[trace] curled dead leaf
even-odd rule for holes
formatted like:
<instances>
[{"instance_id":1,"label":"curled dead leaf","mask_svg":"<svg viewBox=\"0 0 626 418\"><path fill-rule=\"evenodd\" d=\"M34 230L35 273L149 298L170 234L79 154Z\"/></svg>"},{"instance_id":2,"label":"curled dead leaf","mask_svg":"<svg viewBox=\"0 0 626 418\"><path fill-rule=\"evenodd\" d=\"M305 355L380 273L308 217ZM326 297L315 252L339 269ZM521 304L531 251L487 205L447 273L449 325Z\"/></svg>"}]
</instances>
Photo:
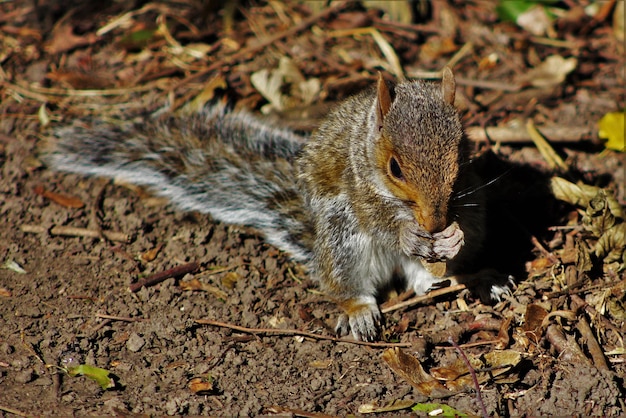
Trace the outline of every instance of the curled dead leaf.
<instances>
[{"instance_id":1,"label":"curled dead leaf","mask_svg":"<svg viewBox=\"0 0 626 418\"><path fill-rule=\"evenodd\" d=\"M426 396L439 397L445 397L454 394L424 370L419 360L397 347L384 350L382 357L383 359L393 371L399 375L415 388L419 392Z\"/></svg>"},{"instance_id":2,"label":"curled dead leaf","mask_svg":"<svg viewBox=\"0 0 626 418\"><path fill-rule=\"evenodd\" d=\"M143 261L150 262L154 260L157 256L160 251L163 247L163 243L159 243L158 245L150 250L144 252L140 256Z\"/></svg>"},{"instance_id":3,"label":"curled dead leaf","mask_svg":"<svg viewBox=\"0 0 626 418\"><path fill-rule=\"evenodd\" d=\"M569 58L564 58L558 55L550 55L543 62L525 74L524 80L528 82L535 87L540 87L544 88L556 86L564 82L567 75L575 69L578 63L577 59L573 57Z\"/></svg>"},{"instance_id":4,"label":"curled dead leaf","mask_svg":"<svg viewBox=\"0 0 626 418\"><path fill-rule=\"evenodd\" d=\"M43 186L39 185L34 188L35 193L53 201L58 204L62 206L73 208L81 208L85 206L84 202L78 198L73 196L66 195L60 194L46 190Z\"/></svg>"},{"instance_id":5,"label":"curled dead leaf","mask_svg":"<svg viewBox=\"0 0 626 418\"><path fill-rule=\"evenodd\" d=\"M203 395L210 394L215 392L215 387L213 383L212 379L202 377L198 377L190 380L188 387L193 393L199 395Z\"/></svg>"},{"instance_id":6,"label":"curled dead leaf","mask_svg":"<svg viewBox=\"0 0 626 418\"><path fill-rule=\"evenodd\" d=\"M596 256L604 261L604 263L610 263L616 261L626 264L626 223L622 223L611 228L604 232L595 245L594 252Z\"/></svg>"},{"instance_id":7,"label":"curled dead leaf","mask_svg":"<svg viewBox=\"0 0 626 418\"><path fill-rule=\"evenodd\" d=\"M602 189L598 187L586 185L581 183L575 184L559 177L553 177L551 180L551 189L554 196L558 199L579 207L586 207L589 203L598 193ZM610 193L606 193L607 202L609 209L614 216L621 219L624 219L624 215L621 207L614 195Z\"/></svg>"},{"instance_id":8,"label":"curled dead leaf","mask_svg":"<svg viewBox=\"0 0 626 418\"><path fill-rule=\"evenodd\" d=\"M199 281L198 279L194 279L186 281L181 281L179 285L184 290L198 290L207 292L213 295L219 299L225 300L229 299L227 293L216 287Z\"/></svg>"}]
</instances>

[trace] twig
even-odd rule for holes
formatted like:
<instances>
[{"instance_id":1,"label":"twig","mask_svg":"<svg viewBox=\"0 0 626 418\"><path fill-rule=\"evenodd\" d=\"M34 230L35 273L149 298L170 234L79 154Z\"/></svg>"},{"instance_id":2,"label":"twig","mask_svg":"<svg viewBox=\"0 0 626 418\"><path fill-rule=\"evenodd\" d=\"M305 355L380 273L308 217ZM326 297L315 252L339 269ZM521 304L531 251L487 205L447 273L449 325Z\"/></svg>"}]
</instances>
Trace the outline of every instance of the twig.
<instances>
[{"instance_id":1,"label":"twig","mask_svg":"<svg viewBox=\"0 0 626 418\"><path fill-rule=\"evenodd\" d=\"M130 238L128 234L119 232L103 231L101 236L99 231L90 229L67 226L55 226L49 229L41 225L21 225L21 231L29 233L44 233L48 232L52 235L69 236L74 236L94 238L100 238L103 235L107 240L121 242L129 242Z\"/></svg>"},{"instance_id":2,"label":"twig","mask_svg":"<svg viewBox=\"0 0 626 418\"><path fill-rule=\"evenodd\" d=\"M559 169L563 172L568 172L569 167L553 148L543 135L539 131L535 126L532 120L528 118L526 125L526 129L532 140L544 159L552 169Z\"/></svg>"},{"instance_id":3,"label":"twig","mask_svg":"<svg viewBox=\"0 0 626 418\"><path fill-rule=\"evenodd\" d=\"M585 341L588 351L592 358L596 368L603 371L610 371L609 367L604 356L603 351L595 337L587 320L583 317L579 317L576 326L581 333L581 338Z\"/></svg>"},{"instance_id":4,"label":"twig","mask_svg":"<svg viewBox=\"0 0 626 418\"><path fill-rule=\"evenodd\" d=\"M101 207L105 192L108 181L102 181L102 179L96 187L95 197L92 201L90 205L90 215L89 226L99 233L101 238L106 239L106 237L98 219L99 219L99 208Z\"/></svg>"},{"instance_id":5,"label":"twig","mask_svg":"<svg viewBox=\"0 0 626 418\"><path fill-rule=\"evenodd\" d=\"M567 338L561 326L556 324L551 324L547 329L545 334L546 338L554 348L558 355L558 357L567 362L573 364L585 364L589 365L589 360L585 355L573 337Z\"/></svg>"},{"instance_id":6,"label":"twig","mask_svg":"<svg viewBox=\"0 0 626 418\"><path fill-rule=\"evenodd\" d=\"M533 235L532 237L531 235L531 241L534 246L552 263L555 264L559 263L559 259L555 255L550 252L539 242L537 238Z\"/></svg>"},{"instance_id":7,"label":"twig","mask_svg":"<svg viewBox=\"0 0 626 418\"><path fill-rule=\"evenodd\" d=\"M4 411L8 413L23 417L27 417L29 415L18 410L0 405L0 410Z\"/></svg>"},{"instance_id":8,"label":"twig","mask_svg":"<svg viewBox=\"0 0 626 418\"><path fill-rule=\"evenodd\" d=\"M152 275L140 281L129 286L129 290L133 293L139 291L143 287L149 287L164 281L170 278L174 278L183 276L186 274L191 273L195 271L199 268L199 264L196 262L191 262L186 264L175 267Z\"/></svg>"},{"instance_id":9,"label":"twig","mask_svg":"<svg viewBox=\"0 0 626 418\"><path fill-rule=\"evenodd\" d=\"M428 300L450 293L457 292L467 288L465 284L456 284L458 285L451 286L444 288L435 290L428 293L424 295L417 296L402 302L400 302L390 306L383 305L381 311L382 313L386 313L406 307L421 303Z\"/></svg>"},{"instance_id":10,"label":"twig","mask_svg":"<svg viewBox=\"0 0 626 418\"><path fill-rule=\"evenodd\" d=\"M194 321L199 324L227 328L250 334L269 334L283 336L297 336L297 335L320 340L327 340L337 342L342 342L373 347L383 348L394 347L410 347L411 343L395 343L373 342L368 342L327 336L305 331L292 329L278 329L256 328L249 328L232 324L206 319L198 319Z\"/></svg>"},{"instance_id":11,"label":"twig","mask_svg":"<svg viewBox=\"0 0 626 418\"><path fill-rule=\"evenodd\" d=\"M570 294L570 298L574 304L575 309L584 309L591 318L598 321L602 323L602 325L610 329L616 333L617 337L621 340L623 339L621 330L617 327L608 319L603 315L597 312L592 306L588 304L581 298L577 295L573 294Z\"/></svg>"},{"instance_id":12,"label":"twig","mask_svg":"<svg viewBox=\"0 0 626 418\"><path fill-rule=\"evenodd\" d=\"M477 142L486 142L488 141L506 143L527 143L532 142L531 136L523 127L517 126L506 126L486 127L486 128L474 126L475 127L468 127L466 131L470 139ZM591 128L580 126L539 126L538 129L552 142L579 142L594 139L595 135Z\"/></svg>"},{"instance_id":13,"label":"twig","mask_svg":"<svg viewBox=\"0 0 626 418\"><path fill-rule=\"evenodd\" d=\"M0 86L14 91L22 95L37 100L48 101L52 99L45 95L54 96L85 97L116 96L139 92L147 91L155 89L156 82L146 84L134 87L107 89L91 89L79 90L56 88L47 88L34 86L24 87L5 81L0 80Z\"/></svg>"},{"instance_id":14,"label":"twig","mask_svg":"<svg viewBox=\"0 0 626 418\"><path fill-rule=\"evenodd\" d=\"M94 315L98 318L110 320L120 321L127 322L137 322L146 321L149 319L145 318L141 318L123 317L104 314L97 313Z\"/></svg>"},{"instance_id":15,"label":"twig","mask_svg":"<svg viewBox=\"0 0 626 418\"><path fill-rule=\"evenodd\" d=\"M476 391L477 401L481 409L482 414L485 418L489 417L484 403L482 397L479 383L474 369L469 360L462 349L461 349L451 336L448 340L455 348L461 356L469 371L473 381Z\"/></svg>"}]
</instances>

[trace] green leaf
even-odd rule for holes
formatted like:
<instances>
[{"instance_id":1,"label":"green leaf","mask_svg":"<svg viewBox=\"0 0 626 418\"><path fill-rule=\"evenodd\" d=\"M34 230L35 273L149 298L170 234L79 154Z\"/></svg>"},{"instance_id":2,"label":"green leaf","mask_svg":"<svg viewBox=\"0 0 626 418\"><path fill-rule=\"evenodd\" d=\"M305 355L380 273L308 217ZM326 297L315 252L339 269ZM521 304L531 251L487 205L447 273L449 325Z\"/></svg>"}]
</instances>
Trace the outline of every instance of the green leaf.
<instances>
[{"instance_id":1,"label":"green leaf","mask_svg":"<svg viewBox=\"0 0 626 418\"><path fill-rule=\"evenodd\" d=\"M82 375L95 381L100 385L102 389L107 390L115 387L115 381L110 377L110 373L108 370L88 365L83 364L67 368L67 373L73 377Z\"/></svg>"},{"instance_id":2,"label":"green leaf","mask_svg":"<svg viewBox=\"0 0 626 418\"><path fill-rule=\"evenodd\" d=\"M556 2L559 0L500 0L496 7L496 11L501 20L506 21L516 22L520 15L522 15L534 6L539 5L545 6L547 4L551 4ZM553 14L547 9L549 15Z\"/></svg>"},{"instance_id":3,"label":"green leaf","mask_svg":"<svg viewBox=\"0 0 626 418\"><path fill-rule=\"evenodd\" d=\"M434 403L419 403L412 408L413 411L419 411L428 414L432 413L434 411L438 411L437 416L444 416L467 417L468 415L457 410L447 405Z\"/></svg>"},{"instance_id":4,"label":"green leaf","mask_svg":"<svg viewBox=\"0 0 626 418\"><path fill-rule=\"evenodd\" d=\"M536 4L536 1L524 0L501 0L496 7L496 11L501 20L506 21L516 22L518 17Z\"/></svg>"}]
</instances>

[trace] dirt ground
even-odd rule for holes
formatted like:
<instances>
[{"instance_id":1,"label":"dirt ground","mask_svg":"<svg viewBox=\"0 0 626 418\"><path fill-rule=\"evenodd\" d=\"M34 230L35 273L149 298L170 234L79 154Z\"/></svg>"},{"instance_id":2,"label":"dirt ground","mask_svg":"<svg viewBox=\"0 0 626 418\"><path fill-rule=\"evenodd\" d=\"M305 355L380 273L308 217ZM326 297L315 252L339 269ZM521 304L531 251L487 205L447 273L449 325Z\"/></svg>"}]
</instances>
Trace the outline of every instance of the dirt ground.
<instances>
[{"instance_id":1,"label":"dirt ground","mask_svg":"<svg viewBox=\"0 0 626 418\"><path fill-rule=\"evenodd\" d=\"M285 31L312 16L307 5L246 3L239 12L208 10L192 3L109 3L100 9L47 0L36 2L5 2L0 5L0 96L0 412L4 415L258 415L313 416L358 414L363 404L440 403L470 415L482 415L473 385L440 397L426 395L389 367L383 353L398 342L434 376L436 366L455 371L462 355L447 342L450 336L472 360L497 352L516 353L520 359L509 367L480 370L480 392L487 414L495 416L578 415L624 416L625 412L624 313L625 291L623 258L611 263L591 257L589 268L569 250L593 245L583 229L581 211L554 198L546 188L555 173L533 143L474 143L485 178L499 179L489 184L490 240L484 255L484 265L515 276L517 286L512 296L494 306L483 305L466 289L386 314L385 346L368 346L296 335L245 332L231 328L300 330L330 337L339 311L300 267L245 226L218 224L205 215L178 212L173 206L130 186L49 171L38 159L39 147L48 130L86 115L134 115L193 100L213 73L223 75L224 91L241 106L257 109L267 101L250 85L250 72L276 67L279 55L292 55L305 76L323 80L318 102L337 100L375 79L377 64L365 58L379 43L326 36L326 31L374 25L387 37L406 69L434 71L446 64L465 42L473 41L474 51L456 64L464 118L467 126L501 126L517 117L531 118L539 125L581 128L584 138L556 139L554 148L570 167L563 177L606 189L624 210L624 154L605 149L597 137L597 122L605 113L624 110L624 57L613 27L614 4L603 19L585 16L567 1L555 30L560 43L525 33L520 27L499 22L492 2L442 2L417 25L384 23L374 11L346 6L267 46L256 48L266 30ZM553 54L577 58L576 68L547 89L520 83L523 74ZM170 35L186 47L194 42L210 46L211 58L171 68ZM154 27L164 15L172 32L139 46L123 44L131 30ZM199 264L192 272L131 292L128 287L142 278L190 263ZM86 376L70 376L65 372L78 364L108 369L116 385L105 390ZM311 63L309 55L329 47L328 41L354 55L352 62L332 55ZM453 36L434 30L449 13L457 20ZM129 236L108 238L79 236L85 231L118 232ZM531 310L546 310L536 327L530 326ZM233 42L251 53L231 60ZM122 16L130 20L105 32L96 32ZM485 62L493 52L504 64ZM440 45L451 38L455 47L447 50ZM226 25L234 25L234 34L225 37ZM197 323L208 318L225 326ZM61 236L58 227L77 227ZM408 415L410 408L384 414ZM76 74L89 58L88 71ZM196 24L201 33L183 30ZM204 289L189 290L194 282Z\"/></svg>"}]
</instances>

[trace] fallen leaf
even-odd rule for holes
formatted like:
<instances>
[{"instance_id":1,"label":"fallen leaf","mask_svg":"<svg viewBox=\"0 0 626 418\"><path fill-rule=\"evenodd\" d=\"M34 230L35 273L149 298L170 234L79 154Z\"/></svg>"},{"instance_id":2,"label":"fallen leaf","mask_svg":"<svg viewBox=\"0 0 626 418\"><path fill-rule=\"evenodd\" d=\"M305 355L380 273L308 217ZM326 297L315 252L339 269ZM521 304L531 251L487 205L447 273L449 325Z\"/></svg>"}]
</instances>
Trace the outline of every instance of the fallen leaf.
<instances>
[{"instance_id":1,"label":"fallen leaf","mask_svg":"<svg viewBox=\"0 0 626 418\"><path fill-rule=\"evenodd\" d=\"M330 367L332 365L333 361L332 359L328 359L326 360L316 360L309 362L309 367L310 367L318 369L326 369Z\"/></svg>"},{"instance_id":2,"label":"fallen leaf","mask_svg":"<svg viewBox=\"0 0 626 418\"><path fill-rule=\"evenodd\" d=\"M198 279L193 279L186 281L181 281L179 285L184 290L198 290L207 292L213 295L219 299L225 300L229 299L227 293L216 287L205 283L200 282Z\"/></svg>"},{"instance_id":3,"label":"fallen leaf","mask_svg":"<svg viewBox=\"0 0 626 418\"><path fill-rule=\"evenodd\" d=\"M265 114L273 109L283 111L298 106L311 104L317 96L321 88L320 80L316 78L305 79L301 72L292 60L286 57L281 57L278 68L272 69L263 69L256 72L249 77L252 84L271 105L262 109ZM289 96L283 93L288 86Z\"/></svg>"},{"instance_id":4,"label":"fallen leaf","mask_svg":"<svg viewBox=\"0 0 626 418\"><path fill-rule=\"evenodd\" d=\"M199 395L203 395L210 394L215 392L215 387L211 378L197 377L190 380L188 387L193 393Z\"/></svg>"},{"instance_id":5,"label":"fallen leaf","mask_svg":"<svg viewBox=\"0 0 626 418\"><path fill-rule=\"evenodd\" d=\"M542 63L529 71L523 76L523 80L535 87L540 87L544 88L553 87L563 83L567 75L575 69L578 63L577 59L573 57L567 59L557 55L550 55Z\"/></svg>"},{"instance_id":6,"label":"fallen leaf","mask_svg":"<svg viewBox=\"0 0 626 418\"><path fill-rule=\"evenodd\" d=\"M68 51L77 47L93 44L99 39L97 35L91 33L81 36L74 34L74 27L68 22L63 22L55 27L52 32L52 40L46 45L45 50L50 54L55 54Z\"/></svg>"},{"instance_id":7,"label":"fallen leaf","mask_svg":"<svg viewBox=\"0 0 626 418\"><path fill-rule=\"evenodd\" d=\"M601 188L595 186L591 186L580 183L576 184L570 182L560 177L553 177L550 182L551 190L555 197L558 199L583 208L587 207L592 199L597 195ZM624 215L621 206L613 194L609 193L605 194L610 212L617 218L624 219Z\"/></svg>"},{"instance_id":8,"label":"fallen leaf","mask_svg":"<svg viewBox=\"0 0 626 418\"><path fill-rule=\"evenodd\" d=\"M394 372L398 374L422 394L426 396L439 397L445 397L454 394L424 370L420 362L416 358L397 347L384 350L382 358Z\"/></svg>"},{"instance_id":9,"label":"fallen leaf","mask_svg":"<svg viewBox=\"0 0 626 418\"><path fill-rule=\"evenodd\" d=\"M102 389L107 390L115 387L115 383L114 379L110 377L110 373L108 370L84 364L73 367L67 367L67 374L73 377L78 376L84 376L95 381L100 385Z\"/></svg>"},{"instance_id":10,"label":"fallen leaf","mask_svg":"<svg viewBox=\"0 0 626 418\"><path fill-rule=\"evenodd\" d=\"M143 261L150 262L154 260L157 256L160 251L163 247L163 243L159 243L156 247L141 254L141 256L140 256Z\"/></svg>"},{"instance_id":11,"label":"fallen leaf","mask_svg":"<svg viewBox=\"0 0 626 418\"><path fill-rule=\"evenodd\" d=\"M228 272L227 274L222 277L221 281L224 286L229 289L233 289L236 283L240 278L239 274L235 272Z\"/></svg>"},{"instance_id":12,"label":"fallen leaf","mask_svg":"<svg viewBox=\"0 0 626 418\"><path fill-rule=\"evenodd\" d=\"M0 288L0 296L3 297L11 297L12 295L11 291L5 288Z\"/></svg>"},{"instance_id":13,"label":"fallen leaf","mask_svg":"<svg viewBox=\"0 0 626 418\"><path fill-rule=\"evenodd\" d=\"M78 198L73 196L66 195L60 194L46 190L43 186L39 185L34 188L35 193L53 201L58 204L65 207L76 208L81 208L85 206L84 202Z\"/></svg>"},{"instance_id":14,"label":"fallen leaf","mask_svg":"<svg viewBox=\"0 0 626 418\"><path fill-rule=\"evenodd\" d=\"M449 406L444 404L432 403L419 403L412 408L413 411L425 412L429 416L436 417L440 416L447 417L467 417L468 415L453 408Z\"/></svg>"},{"instance_id":15,"label":"fallen leaf","mask_svg":"<svg viewBox=\"0 0 626 418\"><path fill-rule=\"evenodd\" d=\"M605 144L606 148L622 152L625 152L625 135L624 131L625 127L625 118L626 112L612 112L604 115L598 123L598 137L608 140Z\"/></svg>"},{"instance_id":16,"label":"fallen leaf","mask_svg":"<svg viewBox=\"0 0 626 418\"><path fill-rule=\"evenodd\" d=\"M15 272L21 274L26 274L27 272L16 262L13 260L9 259L5 261L5 263L1 267Z\"/></svg>"}]
</instances>

